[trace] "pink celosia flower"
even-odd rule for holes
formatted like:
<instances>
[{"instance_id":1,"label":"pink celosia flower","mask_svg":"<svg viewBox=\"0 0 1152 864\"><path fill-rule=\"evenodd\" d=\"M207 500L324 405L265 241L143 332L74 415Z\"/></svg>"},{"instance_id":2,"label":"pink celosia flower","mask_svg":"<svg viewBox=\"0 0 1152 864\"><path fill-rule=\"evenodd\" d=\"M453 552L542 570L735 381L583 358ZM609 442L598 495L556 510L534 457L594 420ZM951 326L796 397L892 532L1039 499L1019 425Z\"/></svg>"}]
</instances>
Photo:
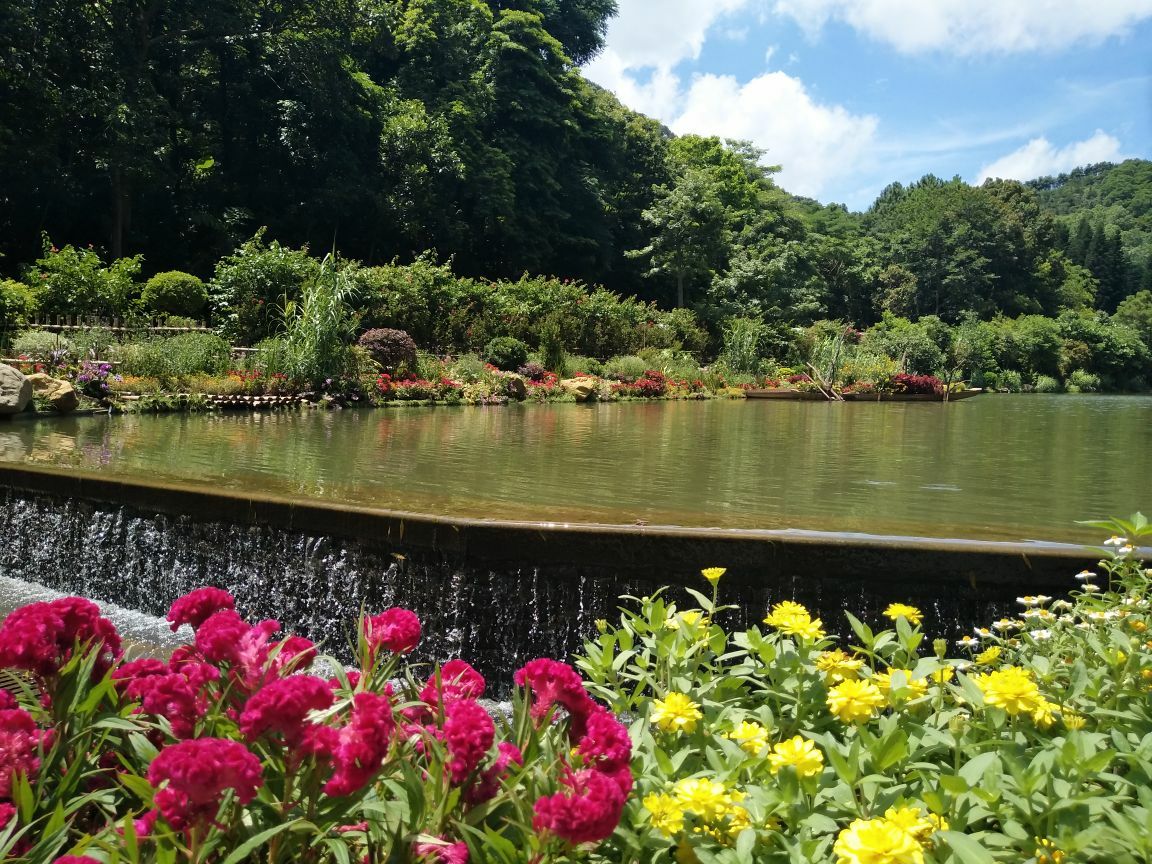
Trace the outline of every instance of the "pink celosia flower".
<instances>
[{"instance_id":1,"label":"pink celosia flower","mask_svg":"<svg viewBox=\"0 0 1152 864\"><path fill-rule=\"evenodd\" d=\"M59 857L54 860L53 864L101 864L97 860L88 856L75 856L67 855Z\"/></svg>"},{"instance_id":2,"label":"pink celosia flower","mask_svg":"<svg viewBox=\"0 0 1152 864\"><path fill-rule=\"evenodd\" d=\"M150 676L165 674L170 671L169 666L163 661L156 658L143 658L121 664L112 672L112 677L116 684L123 689L134 680Z\"/></svg>"},{"instance_id":3,"label":"pink celosia flower","mask_svg":"<svg viewBox=\"0 0 1152 864\"><path fill-rule=\"evenodd\" d=\"M235 610L235 599L229 592L213 587L201 587L177 599L170 608L167 618L174 633L182 624L188 624L195 630L213 614L222 610Z\"/></svg>"},{"instance_id":4,"label":"pink celosia flower","mask_svg":"<svg viewBox=\"0 0 1152 864\"><path fill-rule=\"evenodd\" d=\"M462 785L482 761L493 744L495 733L494 723L487 711L474 700L462 699L446 703L443 729L445 742L450 758L448 769L450 781L453 785Z\"/></svg>"},{"instance_id":5,"label":"pink celosia flower","mask_svg":"<svg viewBox=\"0 0 1152 864\"><path fill-rule=\"evenodd\" d=\"M120 638L111 622L101 616L97 605L83 598L69 597L53 601L33 603L15 610L0 625L0 666L22 669L44 677L52 676L67 662L76 644L91 644L98 650L99 656L93 675L101 678L120 654Z\"/></svg>"},{"instance_id":6,"label":"pink celosia flower","mask_svg":"<svg viewBox=\"0 0 1152 864\"><path fill-rule=\"evenodd\" d=\"M468 846L462 842L450 843L446 842L440 843L433 843L429 842L413 844L413 851L417 859L433 864L468 864L469 858Z\"/></svg>"},{"instance_id":7,"label":"pink celosia flower","mask_svg":"<svg viewBox=\"0 0 1152 864\"><path fill-rule=\"evenodd\" d=\"M226 609L214 613L202 622L195 635L194 646L208 662L216 664L225 663L236 664L238 660L238 652L241 639L248 634L251 628L234 610Z\"/></svg>"},{"instance_id":8,"label":"pink celosia flower","mask_svg":"<svg viewBox=\"0 0 1152 864\"><path fill-rule=\"evenodd\" d=\"M14 805L4 802L0 802L0 829L5 828L16 816L17 812Z\"/></svg>"},{"instance_id":9,"label":"pink celosia flower","mask_svg":"<svg viewBox=\"0 0 1152 864\"><path fill-rule=\"evenodd\" d=\"M339 733L339 742L333 753L336 770L323 789L329 795L348 795L364 787L377 773L389 751L395 727L391 703L387 696L364 692L355 694L350 722Z\"/></svg>"},{"instance_id":10,"label":"pink celosia flower","mask_svg":"<svg viewBox=\"0 0 1152 864\"><path fill-rule=\"evenodd\" d=\"M416 647L421 635L421 626L418 617L410 610L394 607L376 616L367 616L364 621L364 636L372 656L382 647L396 654L408 653Z\"/></svg>"},{"instance_id":11,"label":"pink celosia flower","mask_svg":"<svg viewBox=\"0 0 1152 864\"><path fill-rule=\"evenodd\" d=\"M203 715L207 708L206 701L199 697L198 691L183 674L166 672L160 675L149 675L131 680L125 689L125 696L129 699L140 701L142 711L168 720L174 736L181 739L194 737L196 723Z\"/></svg>"},{"instance_id":12,"label":"pink celosia flower","mask_svg":"<svg viewBox=\"0 0 1152 864\"><path fill-rule=\"evenodd\" d=\"M245 683L253 690L262 683L272 648L271 639L280 629L279 621L269 619L260 622L250 628L241 638L236 650L236 663L239 667Z\"/></svg>"},{"instance_id":13,"label":"pink celosia flower","mask_svg":"<svg viewBox=\"0 0 1152 864\"><path fill-rule=\"evenodd\" d=\"M0 689L0 710L16 708L18 703L16 701L15 697L5 689Z\"/></svg>"},{"instance_id":14,"label":"pink celosia flower","mask_svg":"<svg viewBox=\"0 0 1152 864\"><path fill-rule=\"evenodd\" d=\"M40 767L39 748L49 746L51 739L48 734L38 728L32 715L21 708L0 710L0 798L11 798L14 776L19 773L30 779L35 777Z\"/></svg>"},{"instance_id":15,"label":"pink celosia flower","mask_svg":"<svg viewBox=\"0 0 1152 864\"><path fill-rule=\"evenodd\" d=\"M533 720L539 724L555 704L564 707L571 717L571 728L576 739L582 736L585 716L598 708L583 686L583 682L576 670L565 663L545 658L531 661L515 673L514 680L517 685L528 688L531 707L530 712Z\"/></svg>"},{"instance_id":16,"label":"pink celosia flower","mask_svg":"<svg viewBox=\"0 0 1152 864\"><path fill-rule=\"evenodd\" d=\"M439 670L439 678L435 674L430 677L418 696L425 703L432 706L458 699L476 699L482 696L486 685L485 680L472 666L462 659L453 659L445 663Z\"/></svg>"},{"instance_id":17,"label":"pink celosia flower","mask_svg":"<svg viewBox=\"0 0 1152 864\"><path fill-rule=\"evenodd\" d=\"M501 781L507 773L510 764L523 765L523 756L520 750L511 743L502 741L497 744L498 755L492 766L482 771L473 782L466 789L464 795L465 802L471 807L489 800L495 796L499 790Z\"/></svg>"},{"instance_id":18,"label":"pink celosia flower","mask_svg":"<svg viewBox=\"0 0 1152 864\"><path fill-rule=\"evenodd\" d=\"M612 834L619 822L627 796L613 779L596 770L585 769L573 773L564 780L565 790L537 800L534 807L533 827L539 832L548 832L573 844L599 842Z\"/></svg>"},{"instance_id":19,"label":"pink celosia flower","mask_svg":"<svg viewBox=\"0 0 1152 864\"><path fill-rule=\"evenodd\" d=\"M306 638L295 635L291 635L280 642L271 659L269 670L271 675L278 677L310 667L316 658L317 652L314 643Z\"/></svg>"},{"instance_id":20,"label":"pink celosia flower","mask_svg":"<svg viewBox=\"0 0 1152 864\"><path fill-rule=\"evenodd\" d=\"M156 808L174 830L183 830L197 824L214 820L226 789L232 788L240 805L250 803L263 782L260 760L239 742L217 738L202 738L182 742L164 748L149 766L147 779L158 791L155 797Z\"/></svg>"},{"instance_id":21,"label":"pink celosia flower","mask_svg":"<svg viewBox=\"0 0 1152 864\"><path fill-rule=\"evenodd\" d=\"M307 721L308 714L331 706L334 699L332 692L325 681L317 677L308 675L296 675L277 680L266 685L250 698L244 708L239 721L240 730L250 741L267 733L279 733L287 746L292 747L302 739L308 726L314 725Z\"/></svg>"},{"instance_id":22,"label":"pink celosia flower","mask_svg":"<svg viewBox=\"0 0 1152 864\"><path fill-rule=\"evenodd\" d=\"M577 751L584 759L587 766L596 768L601 771L612 773L629 766L631 760L632 746L627 728L616 719L606 708L598 707L589 713L586 720L584 734L578 741Z\"/></svg>"}]
</instances>

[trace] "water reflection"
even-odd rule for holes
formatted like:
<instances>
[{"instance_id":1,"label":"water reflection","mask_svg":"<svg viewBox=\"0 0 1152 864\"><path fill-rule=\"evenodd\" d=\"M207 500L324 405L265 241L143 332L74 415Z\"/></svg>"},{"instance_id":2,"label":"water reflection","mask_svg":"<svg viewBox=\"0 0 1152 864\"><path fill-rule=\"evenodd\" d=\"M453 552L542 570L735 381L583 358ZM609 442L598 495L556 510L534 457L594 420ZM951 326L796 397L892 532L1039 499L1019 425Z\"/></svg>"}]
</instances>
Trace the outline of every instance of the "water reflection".
<instances>
[{"instance_id":1,"label":"water reflection","mask_svg":"<svg viewBox=\"0 0 1152 864\"><path fill-rule=\"evenodd\" d=\"M0 461L72 466L127 475L422 512L476 517L754 528L784 528L1000 539L1096 540L1093 532L1075 528L1073 521L1147 508L1146 487L1152 465L1145 443L1152 414L1152 397L987 396L957 405L722 402L411 409L369 411L71 418L0 425Z\"/></svg>"}]
</instances>

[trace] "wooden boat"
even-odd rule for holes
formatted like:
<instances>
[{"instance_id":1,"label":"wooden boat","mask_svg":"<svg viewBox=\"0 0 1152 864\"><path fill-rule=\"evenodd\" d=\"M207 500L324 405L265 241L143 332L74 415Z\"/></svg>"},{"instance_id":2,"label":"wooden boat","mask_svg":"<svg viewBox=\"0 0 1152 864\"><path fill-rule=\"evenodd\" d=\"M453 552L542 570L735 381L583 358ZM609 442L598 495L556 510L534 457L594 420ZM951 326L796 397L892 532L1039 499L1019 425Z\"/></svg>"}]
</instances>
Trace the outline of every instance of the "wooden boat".
<instances>
[{"instance_id":1,"label":"wooden boat","mask_svg":"<svg viewBox=\"0 0 1152 864\"><path fill-rule=\"evenodd\" d=\"M971 398L985 392L982 388L972 388L945 394L868 393L851 393L841 394L841 398L846 401L891 402L951 402ZM744 391L748 399L769 399L799 401L829 401L820 391L804 391L788 388L761 388Z\"/></svg>"}]
</instances>

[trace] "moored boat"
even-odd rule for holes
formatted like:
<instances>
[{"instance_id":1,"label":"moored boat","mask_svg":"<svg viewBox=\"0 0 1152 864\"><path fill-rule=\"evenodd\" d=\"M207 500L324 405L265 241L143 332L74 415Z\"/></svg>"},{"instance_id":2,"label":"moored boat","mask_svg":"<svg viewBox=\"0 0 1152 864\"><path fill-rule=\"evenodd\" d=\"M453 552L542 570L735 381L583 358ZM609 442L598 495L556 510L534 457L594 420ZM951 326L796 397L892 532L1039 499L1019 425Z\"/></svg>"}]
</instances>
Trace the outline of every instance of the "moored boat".
<instances>
[{"instance_id":1,"label":"moored boat","mask_svg":"<svg viewBox=\"0 0 1152 864\"><path fill-rule=\"evenodd\" d=\"M845 401L898 402L948 402L968 399L986 392L983 388L971 388L947 393L919 394L882 392L862 393L841 393L840 398ZM745 391L746 397L750 399L770 399L800 401L829 401L825 395L818 391L804 391L788 388L756 388Z\"/></svg>"}]
</instances>

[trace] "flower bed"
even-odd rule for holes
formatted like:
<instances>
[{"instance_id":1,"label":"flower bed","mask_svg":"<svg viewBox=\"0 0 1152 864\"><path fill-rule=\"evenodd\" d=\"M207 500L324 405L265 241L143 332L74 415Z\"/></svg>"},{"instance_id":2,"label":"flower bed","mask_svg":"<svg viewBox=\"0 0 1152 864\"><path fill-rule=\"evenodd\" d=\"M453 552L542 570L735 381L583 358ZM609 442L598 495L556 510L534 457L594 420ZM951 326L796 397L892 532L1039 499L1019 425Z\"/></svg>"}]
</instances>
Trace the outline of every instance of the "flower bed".
<instances>
[{"instance_id":1,"label":"flower bed","mask_svg":"<svg viewBox=\"0 0 1152 864\"><path fill-rule=\"evenodd\" d=\"M1148 591L1152 575L1135 557L1134 544L1152 531L1140 515L1097 525L1114 533L1097 570L1081 572L1069 598L1020 597L1021 613L975 629L956 646L926 639L927 614L897 600L884 611L889 623L879 631L848 615L855 638L840 646L802 605L784 599L771 606L762 626L727 633L719 594L723 568L703 570L710 594L688 589L694 605L682 608L664 595L627 599L618 624L599 621L574 668L556 660L536 659L517 671L509 719L495 720L478 701L486 682L462 659L418 675L404 660L422 635L414 614L395 608L360 621L354 670L317 676L316 646L298 637L279 638L277 622L245 623L224 591L202 588L174 603L168 620L193 627L195 638L167 660L122 660L118 634L91 603L76 597L22 608L0 625L0 666L18 670L24 683L15 700L0 694L0 858L43 863L67 853L103 862L384 861L476 862L833 862L837 864L1140 863L1152 857L1148 789L1152 787L1152 645Z\"/></svg>"}]
</instances>

